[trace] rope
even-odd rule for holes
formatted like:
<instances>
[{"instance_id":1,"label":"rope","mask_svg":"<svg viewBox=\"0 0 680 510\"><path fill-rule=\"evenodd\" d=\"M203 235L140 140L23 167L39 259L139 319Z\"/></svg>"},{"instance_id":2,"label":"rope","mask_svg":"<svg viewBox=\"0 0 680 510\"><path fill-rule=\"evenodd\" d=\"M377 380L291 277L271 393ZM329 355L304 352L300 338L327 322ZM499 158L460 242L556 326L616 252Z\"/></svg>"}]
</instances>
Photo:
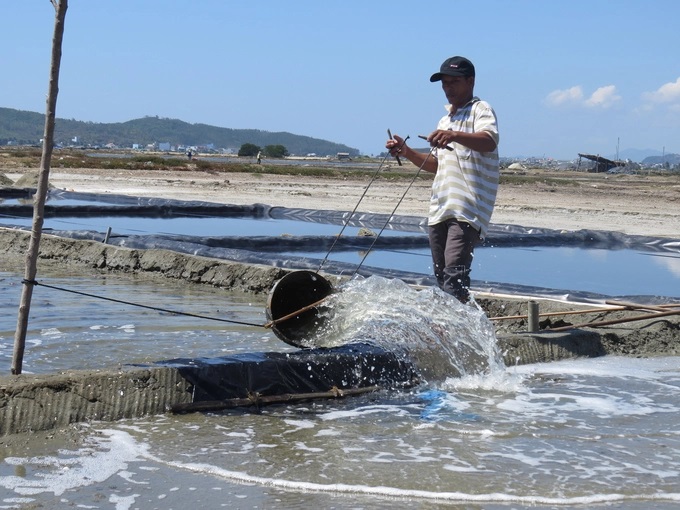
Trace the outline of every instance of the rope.
<instances>
[{"instance_id":1,"label":"rope","mask_svg":"<svg viewBox=\"0 0 680 510\"><path fill-rule=\"evenodd\" d=\"M166 313L222 322L255 327L269 327L266 325L214 317L173 310L152 306L117 299L65 288L42 283L35 280L22 279L22 284L40 286L52 289L88 297L138 307Z\"/></svg>"},{"instance_id":2,"label":"rope","mask_svg":"<svg viewBox=\"0 0 680 510\"><path fill-rule=\"evenodd\" d=\"M264 328L271 328L280 323L296 317L305 312L311 309L316 307L326 300L328 296L317 301L303 307L293 312L281 317L277 319L272 320L268 322L263 325Z\"/></svg>"},{"instance_id":3,"label":"rope","mask_svg":"<svg viewBox=\"0 0 680 510\"><path fill-rule=\"evenodd\" d=\"M364 191L350 214L347 218L338 234L320 264L316 272L320 272L334 248L338 240L342 235L344 231L356 212L360 204L364 198L370 187L376 179L386 160L389 155L389 150L382 160L378 168L374 173ZM409 138L408 135L403 141L400 147L404 145Z\"/></svg>"},{"instance_id":4,"label":"rope","mask_svg":"<svg viewBox=\"0 0 680 510\"><path fill-rule=\"evenodd\" d=\"M363 256L360 262L353 273L352 278L356 275L376 243L378 239L382 234L394 215L415 181L426 163L432 155L435 149L436 148L432 148L416 172L405 191L400 198L383 226Z\"/></svg>"}]
</instances>

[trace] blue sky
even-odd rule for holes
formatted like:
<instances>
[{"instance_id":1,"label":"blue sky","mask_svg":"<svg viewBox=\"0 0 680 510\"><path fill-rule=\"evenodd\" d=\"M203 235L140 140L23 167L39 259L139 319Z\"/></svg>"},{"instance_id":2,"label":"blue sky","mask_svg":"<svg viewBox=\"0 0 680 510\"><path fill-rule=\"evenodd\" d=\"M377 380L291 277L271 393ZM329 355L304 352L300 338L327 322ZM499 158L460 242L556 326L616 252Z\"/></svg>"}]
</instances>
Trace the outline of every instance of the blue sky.
<instances>
[{"instance_id":1,"label":"blue sky","mask_svg":"<svg viewBox=\"0 0 680 510\"><path fill-rule=\"evenodd\" d=\"M476 94L491 103L499 117L501 156L534 156L573 159L580 152L607 155L633 148L680 154L680 3L676 0L605 1L591 0L486 0L464 1L342 0L182 1L170 0L70 0L66 20L57 117L96 122L120 122L149 115L232 128L290 132L346 144L366 154L379 154L384 148L387 128L416 142L417 135L431 132L444 111L445 100L439 84L429 83L429 77L448 56L465 55L477 65ZM0 36L3 69L0 75L0 106L44 113L54 15L50 0L3 0Z\"/></svg>"}]
</instances>

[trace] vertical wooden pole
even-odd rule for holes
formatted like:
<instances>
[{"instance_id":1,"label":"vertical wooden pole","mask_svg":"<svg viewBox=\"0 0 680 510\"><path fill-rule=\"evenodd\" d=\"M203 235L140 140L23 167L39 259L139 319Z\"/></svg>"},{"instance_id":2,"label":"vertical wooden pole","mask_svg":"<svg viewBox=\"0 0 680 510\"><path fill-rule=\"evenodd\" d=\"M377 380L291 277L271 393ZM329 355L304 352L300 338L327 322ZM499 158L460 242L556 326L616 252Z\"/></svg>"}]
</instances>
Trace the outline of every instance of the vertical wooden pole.
<instances>
[{"instance_id":1,"label":"vertical wooden pole","mask_svg":"<svg viewBox=\"0 0 680 510\"><path fill-rule=\"evenodd\" d=\"M21 374L33 287L33 283L37 272L37 262L44 218L44 209L48 188L50 167L54 141L54 131L58 90L58 85L65 17L68 5L68 0L50 0L55 9L55 22L52 46L51 62L42 151L41 164L34 204L32 231L26 258L24 278L15 334L11 374Z\"/></svg>"},{"instance_id":2,"label":"vertical wooden pole","mask_svg":"<svg viewBox=\"0 0 680 510\"><path fill-rule=\"evenodd\" d=\"M534 300L530 300L528 303L528 332L539 332L539 306L538 302Z\"/></svg>"}]
</instances>

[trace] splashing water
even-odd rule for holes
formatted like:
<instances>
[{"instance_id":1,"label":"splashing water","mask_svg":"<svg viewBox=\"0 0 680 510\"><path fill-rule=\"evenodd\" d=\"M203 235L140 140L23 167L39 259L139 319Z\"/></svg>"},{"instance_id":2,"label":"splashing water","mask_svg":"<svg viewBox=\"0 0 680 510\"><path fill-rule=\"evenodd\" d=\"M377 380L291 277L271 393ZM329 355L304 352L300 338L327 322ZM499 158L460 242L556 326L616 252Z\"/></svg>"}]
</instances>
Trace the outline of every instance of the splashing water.
<instances>
[{"instance_id":1,"label":"splashing water","mask_svg":"<svg viewBox=\"0 0 680 510\"><path fill-rule=\"evenodd\" d=\"M372 276L368 278L357 278L342 285L328 300L321 326L308 341L311 347L332 347L359 342L369 343L408 358L417 368L424 379L431 382L445 378L504 371L502 357L498 349L493 325L478 305L463 305L458 300L436 288L414 289L401 280Z\"/></svg>"}]
</instances>

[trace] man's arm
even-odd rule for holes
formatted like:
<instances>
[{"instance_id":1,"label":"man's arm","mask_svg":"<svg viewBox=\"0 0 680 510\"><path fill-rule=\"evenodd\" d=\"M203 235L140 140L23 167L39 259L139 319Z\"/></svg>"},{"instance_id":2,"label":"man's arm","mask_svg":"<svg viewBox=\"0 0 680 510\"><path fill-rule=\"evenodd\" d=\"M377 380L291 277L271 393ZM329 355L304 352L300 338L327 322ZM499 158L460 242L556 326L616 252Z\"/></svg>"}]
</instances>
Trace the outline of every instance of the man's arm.
<instances>
[{"instance_id":1,"label":"man's arm","mask_svg":"<svg viewBox=\"0 0 680 510\"><path fill-rule=\"evenodd\" d=\"M496 142L490 133L483 131L473 133L469 133L460 131L442 130L436 130L427 137L427 141L434 147L443 148L452 143L458 143L476 152L491 152L496 149Z\"/></svg>"}]
</instances>

